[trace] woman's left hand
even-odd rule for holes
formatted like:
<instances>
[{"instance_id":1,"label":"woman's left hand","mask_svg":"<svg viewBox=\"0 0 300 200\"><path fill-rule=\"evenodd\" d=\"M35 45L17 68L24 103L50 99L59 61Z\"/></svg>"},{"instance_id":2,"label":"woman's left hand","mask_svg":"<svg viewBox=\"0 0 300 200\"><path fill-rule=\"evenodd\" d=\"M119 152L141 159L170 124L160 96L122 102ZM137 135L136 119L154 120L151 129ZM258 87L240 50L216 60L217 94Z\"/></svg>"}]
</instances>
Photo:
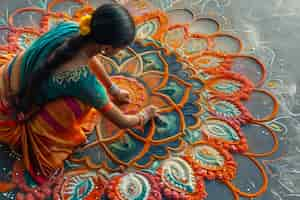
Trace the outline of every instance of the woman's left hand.
<instances>
[{"instance_id":1,"label":"woman's left hand","mask_svg":"<svg viewBox=\"0 0 300 200\"><path fill-rule=\"evenodd\" d=\"M129 92L123 89L121 89L115 94L114 95L114 96L119 103L124 104L129 104L130 102Z\"/></svg>"}]
</instances>

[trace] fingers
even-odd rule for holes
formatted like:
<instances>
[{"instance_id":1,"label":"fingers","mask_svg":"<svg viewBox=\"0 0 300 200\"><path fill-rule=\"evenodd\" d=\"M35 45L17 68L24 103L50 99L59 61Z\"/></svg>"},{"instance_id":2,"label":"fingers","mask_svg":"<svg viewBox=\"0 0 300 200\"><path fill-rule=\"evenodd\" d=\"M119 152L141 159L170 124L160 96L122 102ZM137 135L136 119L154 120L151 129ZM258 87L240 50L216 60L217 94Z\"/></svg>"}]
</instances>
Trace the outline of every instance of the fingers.
<instances>
[{"instance_id":1,"label":"fingers","mask_svg":"<svg viewBox=\"0 0 300 200\"><path fill-rule=\"evenodd\" d=\"M126 103L130 103L131 102L130 98L129 93L124 93L121 100L122 101Z\"/></svg>"},{"instance_id":2,"label":"fingers","mask_svg":"<svg viewBox=\"0 0 300 200\"><path fill-rule=\"evenodd\" d=\"M117 94L115 94L116 99L120 102L119 103L123 104L127 104L131 103L129 92L125 90L122 89L121 88Z\"/></svg>"},{"instance_id":3,"label":"fingers","mask_svg":"<svg viewBox=\"0 0 300 200\"><path fill-rule=\"evenodd\" d=\"M124 100L128 103L130 103L130 97L128 92L127 92L125 93L124 94Z\"/></svg>"},{"instance_id":4,"label":"fingers","mask_svg":"<svg viewBox=\"0 0 300 200\"><path fill-rule=\"evenodd\" d=\"M159 117L159 115L158 111L159 111L158 107L151 105L150 105L146 107L141 111L140 111L139 115L141 115L143 119L143 123L141 124L146 124L149 120L154 118Z\"/></svg>"},{"instance_id":5,"label":"fingers","mask_svg":"<svg viewBox=\"0 0 300 200\"><path fill-rule=\"evenodd\" d=\"M148 114L150 118L157 117L159 116L159 111L158 107L151 105L147 107L146 106L145 110Z\"/></svg>"},{"instance_id":6,"label":"fingers","mask_svg":"<svg viewBox=\"0 0 300 200\"><path fill-rule=\"evenodd\" d=\"M127 104L130 104L131 102L130 97L129 99L129 95L128 97L124 97L124 99L122 101Z\"/></svg>"}]
</instances>

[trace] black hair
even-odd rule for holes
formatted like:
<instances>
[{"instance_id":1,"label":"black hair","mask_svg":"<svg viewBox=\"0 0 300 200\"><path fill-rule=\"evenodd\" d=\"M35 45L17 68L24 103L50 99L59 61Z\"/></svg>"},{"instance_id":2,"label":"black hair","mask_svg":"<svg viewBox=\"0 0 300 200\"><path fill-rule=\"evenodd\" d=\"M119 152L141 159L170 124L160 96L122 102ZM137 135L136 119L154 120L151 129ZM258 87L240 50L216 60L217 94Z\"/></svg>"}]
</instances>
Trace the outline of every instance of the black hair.
<instances>
[{"instance_id":1,"label":"black hair","mask_svg":"<svg viewBox=\"0 0 300 200\"><path fill-rule=\"evenodd\" d=\"M91 36L96 42L100 44L111 45L115 48L123 47L129 45L134 40L136 32L135 25L133 19L127 10L122 7L121 5L117 4L106 4L101 6L94 12L92 16L91 27Z\"/></svg>"},{"instance_id":2,"label":"black hair","mask_svg":"<svg viewBox=\"0 0 300 200\"><path fill-rule=\"evenodd\" d=\"M19 92L14 102L17 112L27 113L32 110L32 106L37 104L34 97L39 94L40 90L41 82L48 80L49 76L61 65L71 60L78 52L82 48L88 43L94 42L105 45L110 45L114 48L122 48L131 44L134 40L136 31L134 21L128 11L122 6L118 4L106 4L99 7L93 12L91 22L91 32L85 36L80 35L79 33L68 38L58 47L54 50L47 60L32 74L25 85L24 89Z\"/></svg>"}]
</instances>

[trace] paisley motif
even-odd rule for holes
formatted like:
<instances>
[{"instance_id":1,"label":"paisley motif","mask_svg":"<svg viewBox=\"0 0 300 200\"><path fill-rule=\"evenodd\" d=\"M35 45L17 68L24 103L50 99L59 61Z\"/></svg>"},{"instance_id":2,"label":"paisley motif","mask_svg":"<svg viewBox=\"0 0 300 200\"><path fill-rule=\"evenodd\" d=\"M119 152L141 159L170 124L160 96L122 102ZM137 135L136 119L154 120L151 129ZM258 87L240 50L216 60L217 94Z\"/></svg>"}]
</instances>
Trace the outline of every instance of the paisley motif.
<instances>
[{"instance_id":1,"label":"paisley motif","mask_svg":"<svg viewBox=\"0 0 300 200\"><path fill-rule=\"evenodd\" d=\"M228 94L231 94L237 92L239 89L240 91L241 85L239 83L231 80L230 81L228 80L223 80L219 82L214 85L213 88L214 89L221 92Z\"/></svg>"},{"instance_id":2,"label":"paisley motif","mask_svg":"<svg viewBox=\"0 0 300 200\"><path fill-rule=\"evenodd\" d=\"M236 152L246 152L248 149L247 141L245 136L241 131L239 127L239 126L234 123L227 120L221 119L211 118L206 120L205 121L201 126L201 130L205 139L212 142L222 145L225 149Z\"/></svg>"},{"instance_id":3,"label":"paisley motif","mask_svg":"<svg viewBox=\"0 0 300 200\"><path fill-rule=\"evenodd\" d=\"M93 181L92 177L85 178L81 177L72 177L68 182L69 183L65 185L64 192L66 195L64 195L64 199L69 200L83 199L89 195L93 190L95 187L94 181ZM67 194L71 194L71 196L67 196Z\"/></svg>"},{"instance_id":4,"label":"paisley motif","mask_svg":"<svg viewBox=\"0 0 300 200\"><path fill-rule=\"evenodd\" d=\"M199 141L201 142L196 142L193 146L188 148L185 153L186 156L184 157L192 166L195 171L195 175L202 176L210 180L217 178L221 180L226 180L234 178L236 173L237 165L234 161L232 156L225 150L215 145L215 144L203 141Z\"/></svg>"},{"instance_id":5,"label":"paisley motif","mask_svg":"<svg viewBox=\"0 0 300 200\"><path fill-rule=\"evenodd\" d=\"M235 105L230 102L222 100L218 101L214 101L210 102L212 106L211 107L215 112L218 116L223 116L227 118L232 118L240 116L242 113Z\"/></svg>"},{"instance_id":6,"label":"paisley motif","mask_svg":"<svg viewBox=\"0 0 300 200\"><path fill-rule=\"evenodd\" d=\"M133 199L137 199L146 200L149 195L151 186L150 185L146 178L138 174L129 174L121 178L119 185L119 192L123 199L128 200Z\"/></svg>"},{"instance_id":7,"label":"paisley motif","mask_svg":"<svg viewBox=\"0 0 300 200\"><path fill-rule=\"evenodd\" d=\"M73 176L68 176L64 182L61 191L62 196L63 200L79 200L96 199L100 199L104 192L106 181L102 176L100 176L90 173L92 174L86 174L80 173L82 174L77 174Z\"/></svg>"},{"instance_id":8,"label":"paisley motif","mask_svg":"<svg viewBox=\"0 0 300 200\"><path fill-rule=\"evenodd\" d=\"M200 54L189 57L189 61L193 64L194 68L195 68L202 71L207 72L214 74L226 71L230 69L232 64L232 58L230 57L226 57L225 54L219 53L221 52L215 52L207 51Z\"/></svg>"},{"instance_id":9,"label":"paisley motif","mask_svg":"<svg viewBox=\"0 0 300 200\"><path fill-rule=\"evenodd\" d=\"M203 198L206 194L204 188L203 180L199 177L196 179L194 171L187 161L179 157L173 157L163 162L162 166L158 170L159 175L160 173L162 183L161 186L164 192L164 196L168 199L192 199L194 200Z\"/></svg>"},{"instance_id":10,"label":"paisley motif","mask_svg":"<svg viewBox=\"0 0 300 200\"><path fill-rule=\"evenodd\" d=\"M192 153L193 159L198 161L201 166L203 166L203 168L211 169L215 170L224 167L224 157L215 149L210 146L206 145L200 145L193 148Z\"/></svg>"},{"instance_id":11,"label":"paisley motif","mask_svg":"<svg viewBox=\"0 0 300 200\"><path fill-rule=\"evenodd\" d=\"M140 173L142 172L137 173L130 173L119 176L113 177L108 187L108 199L125 200L143 200L154 199L160 200L161 198L160 194L158 192L159 188L155 178L151 175L146 173Z\"/></svg>"},{"instance_id":12,"label":"paisley motif","mask_svg":"<svg viewBox=\"0 0 300 200\"><path fill-rule=\"evenodd\" d=\"M229 120L237 124L244 123L247 121L249 121L253 118L250 113L241 103L233 101L228 98L211 97L209 101L208 110L214 115L219 118Z\"/></svg>"},{"instance_id":13,"label":"paisley motif","mask_svg":"<svg viewBox=\"0 0 300 200\"><path fill-rule=\"evenodd\" d=\"M219 138L219 139L231 142L235 142L240 140L239 136L238 135L234 129L228 124L224 121L218 120L206 120L202 127L202 131L203 131L206 133L207 137L212 137Z\"/></svg>"},{"instance_id":14,"label":"paisley motif","mask_svg":"<svg viewBox=\"0 0 300 200\"><path fill-rule=\"evenodd\" d=\"M143 39L150 38L152 35L156 33L159 27L159 23L157 19L153 19L145 23L138 26L137 25L137 30L136 37L139 39Z\"/></svg>"},{"instance_id":15,"label":"paisley motif","mask_svg":"<svg viewBox=\"0 0 300 200\"><path fill-rule=\"evenodd\" d=\"M162 166L162 178L165 183L170 185L174 190L183 191L190 193L191 193L195 192L196 188L195 187L195 179L193 170L189 165L187 162L180 158L173 158L166 160Z\"/></svg>"},{"instance_id":16,"label":"paisley motif","mask_svg":"<svg viewBox=\"0 0 300 200\"><path fill-rule=\"evenodd\" d=\"M244 76L235 74L236 73L228 72L223 72L222 74L218 75L211 79L207 80L205 86L205 90L214 96L223 96L232 99L242 99L244 100L249 98L249 94L253 91L254 87L254 84L248 80Z\"/></svg>"}]
</instances>

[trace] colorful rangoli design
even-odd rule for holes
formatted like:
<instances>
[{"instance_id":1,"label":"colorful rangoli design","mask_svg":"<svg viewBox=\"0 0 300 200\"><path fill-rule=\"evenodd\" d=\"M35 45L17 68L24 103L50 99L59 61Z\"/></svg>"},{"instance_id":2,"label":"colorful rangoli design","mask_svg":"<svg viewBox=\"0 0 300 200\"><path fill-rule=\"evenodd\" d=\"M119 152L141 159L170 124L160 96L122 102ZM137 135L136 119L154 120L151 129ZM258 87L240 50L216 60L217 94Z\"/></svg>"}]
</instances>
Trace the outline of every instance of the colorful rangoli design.
<instances>
[{"instance_id":1,"label":"colorful rangoli design","mask_svg":"<svg viewBox=\"0 0 300 200\"><path fill-rule=\"evenodd\" d=\"M264 167L257 158L271 156L278 149L278 139L273 129L264 123L273 119L278 111L277 101L269 92L258 88L266 79L266 70L264 64L254 57L242 54L242 42L235 36L222 32L219 23L211 18L198 18L199 32L192 31L189 24L170 24L167 14L161 11L153 10L138 13L135 17L137 28L136 42L129 47L111 58L99 56L115 83L130 92L131 104L121 109L126 113L133 114L150 104L160 107L161 116L149 122L146 126L123 130L119 129L103 117L93 134L89 135L89 142L78 149L66 163L64 182L54 181L46 188L38 188L19 164L8 163L11 176L1 177L1 181L13 183L0 197L11 199L17 198L40 199L48 197L55 199L73 200L84 199L105 199L122 200L137 199L144 200L175 199L198 200L207 198L206 181L217 181L227 186L232 192L234 199L241 197L255 198L266 191L268 180ZM78 21L80 16L91 12L94 8L85 0L73 0L72 12L68 13L59 10L59 5L65 2L56 0L46 4L19 9L9 15L8 21L3 20L0 29L7 41L0 45L0 65L8 62L19 51L28 47L34 39L62 20ZM259 191L251 192L243 191L233 181L239 172L239 164L235 159L235 155L242 156L255 166L263 179ZM241 128L249 124L266 128L274 147L269 152L257 152L248 145L248 137ZM252 102L255 95L261 95L270 99L274 109L264 115L253 113L247 108L247 102ZM16 19L20 16L33 13L38 16L39 23L17 26ZM201 25L208 23L214 24L216 29L211 32L201 31ZM252 76L243 75L243 70L252 70ZM22 188L15 187L19 180L23 181ZM134 1L134 6L140 6L139 1ZM21 160L18 156L11 160Z\"/></svg>"}]
</instances>

